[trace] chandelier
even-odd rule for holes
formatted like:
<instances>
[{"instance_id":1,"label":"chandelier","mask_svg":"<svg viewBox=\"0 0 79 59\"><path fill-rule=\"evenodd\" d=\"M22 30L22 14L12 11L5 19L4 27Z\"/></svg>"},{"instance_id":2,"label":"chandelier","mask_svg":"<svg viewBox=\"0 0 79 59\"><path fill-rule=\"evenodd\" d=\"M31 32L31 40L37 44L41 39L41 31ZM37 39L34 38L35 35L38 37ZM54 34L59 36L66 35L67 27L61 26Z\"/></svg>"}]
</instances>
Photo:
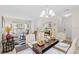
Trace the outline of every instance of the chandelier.
<instances>
[{"instance_id":1,"label":"chandelier","mask_svg":"<svg viewBox=\"0 0 79 59\"><path fill-rule=\"evenodd\" d=\"M40 17L46 17L47 18L51 16L55 16L55 12L51 9L46 8L44 11L43 9L40 15Z\"/></svg>"}]
</instances>

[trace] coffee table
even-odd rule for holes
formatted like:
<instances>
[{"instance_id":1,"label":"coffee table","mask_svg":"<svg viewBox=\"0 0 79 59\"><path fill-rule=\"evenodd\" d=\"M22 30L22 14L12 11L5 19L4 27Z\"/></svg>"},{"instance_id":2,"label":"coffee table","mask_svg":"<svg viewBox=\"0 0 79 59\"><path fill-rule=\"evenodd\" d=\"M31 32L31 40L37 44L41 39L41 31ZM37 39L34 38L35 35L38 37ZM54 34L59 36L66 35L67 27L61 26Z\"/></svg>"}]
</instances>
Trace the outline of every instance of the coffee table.
<instances>
[{"instance_id":1,"label":"coffee table","mask_svg":"<svg viewBox=\"0 0 79 59\"><path fill-rule=\"evenodd\" d=\"M56 39L54 40L49 40L49 41L45 43L45 45L40 47L40 45L39 47L37 43L33 45L33 48L32 48L35 53L38 54L42 54L49 49L55 45L60 41Z\"/></svg>"}]
</instances>

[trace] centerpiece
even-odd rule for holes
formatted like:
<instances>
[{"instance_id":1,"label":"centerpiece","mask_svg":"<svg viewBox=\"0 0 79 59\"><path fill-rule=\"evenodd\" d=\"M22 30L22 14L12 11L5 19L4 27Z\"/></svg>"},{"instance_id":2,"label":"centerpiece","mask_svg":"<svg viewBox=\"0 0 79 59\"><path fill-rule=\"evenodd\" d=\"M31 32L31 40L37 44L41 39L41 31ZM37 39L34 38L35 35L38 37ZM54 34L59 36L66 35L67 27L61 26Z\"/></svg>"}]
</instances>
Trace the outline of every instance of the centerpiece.
<instances>
[{"instance_id":1,"label":"centerpiece","mask_svg":"<svg viewBox=\"0 0 79 59\"><path fill-rule=\"evenodd\" d=\"M39 39L37 42L38 46L40 46L40 47L45 45L45 40L43 39Z\"/></svg>"}]
</instances>

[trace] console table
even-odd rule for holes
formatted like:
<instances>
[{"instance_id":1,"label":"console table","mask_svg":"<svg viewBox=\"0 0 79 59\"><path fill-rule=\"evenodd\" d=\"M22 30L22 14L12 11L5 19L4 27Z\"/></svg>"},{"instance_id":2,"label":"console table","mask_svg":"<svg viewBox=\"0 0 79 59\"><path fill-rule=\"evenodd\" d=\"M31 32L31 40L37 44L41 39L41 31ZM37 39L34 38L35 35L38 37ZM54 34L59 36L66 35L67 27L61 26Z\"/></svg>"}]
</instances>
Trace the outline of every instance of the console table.
<instances>
[{"instance_id":1,"label":"console table","mask_svg":"<svg viewBox=\"0 0 79 59\"><path fill-rule=\"evenodd\" d=\"M2 43L2 53L6 53L12 51L14 48L14 39L12 38L13 39L9 41L3 40Z\"/></svg>"}]
</instances>

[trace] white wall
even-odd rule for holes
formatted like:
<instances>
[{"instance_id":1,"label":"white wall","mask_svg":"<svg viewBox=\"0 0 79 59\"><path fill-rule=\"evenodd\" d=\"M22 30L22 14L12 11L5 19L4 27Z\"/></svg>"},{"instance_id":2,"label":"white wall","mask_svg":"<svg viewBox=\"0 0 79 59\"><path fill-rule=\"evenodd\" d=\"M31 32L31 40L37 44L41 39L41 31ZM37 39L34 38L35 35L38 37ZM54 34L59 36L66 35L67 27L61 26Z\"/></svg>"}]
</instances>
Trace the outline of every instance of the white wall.
<instances>
[{"instance_id":1,"label":"white wall","mask_svg":"<svg viewBox=\"0 0 79 59\"><path fill-rule=\"evenodd\" d=\"M77 37L79 38L79 8L78 8L74 10L73 9L72 21L72 38Z\"/></svg>"},{"instance_id":2,"label":"white wall","mask_svg":"<svg viewBox=\"0 0 79 59\"><path fill-rule=\"evenodd\" d=\"M72 37L72 17L71 19L72 15L68 17L64 17L62 20L62 25L60 26L62 26L61 30L66 33L67 37ZM72 12L71 11L71 13L72 13Z\"/></svg>"}]
</instances>

